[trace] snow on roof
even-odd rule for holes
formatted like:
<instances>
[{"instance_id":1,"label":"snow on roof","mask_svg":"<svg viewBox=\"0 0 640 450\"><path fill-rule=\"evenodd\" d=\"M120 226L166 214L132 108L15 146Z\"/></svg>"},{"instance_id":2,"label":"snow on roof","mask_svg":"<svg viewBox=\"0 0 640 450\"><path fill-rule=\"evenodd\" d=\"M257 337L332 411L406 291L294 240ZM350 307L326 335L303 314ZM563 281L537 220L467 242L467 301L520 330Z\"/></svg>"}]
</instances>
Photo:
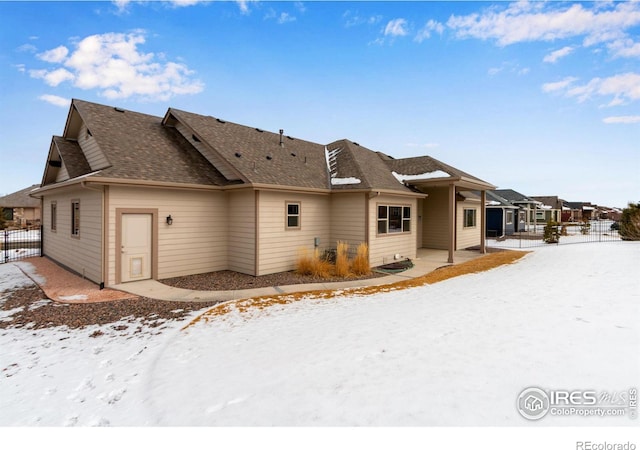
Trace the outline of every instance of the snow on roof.
<instances>
[{"instance_id":1,"label":"snow on roof","mask_svg":"<svg viewBox=\"0 0 640 450\"><path fill-rule=\"evenodd\" d=\"M440 170L435 170L437 171L422 173L423 174L408 175L400 174L394 171L392 171L393 176L401 183L403 183L406 181L412 181L430 179L437 178L450 177L450 174Z\"/></svg>"},{"instance_id":2,"label":"snow on roof","mask_svg":"<svg viewBox=\"0 0 640 450\"><path fill-rule=\"evenodd\" d=\"M337 177L332 177L331 180L331 184L334 185L343 185L360 184L361 180L355 177L347 177L343 178Z\"/></svg>"}]
</instances>

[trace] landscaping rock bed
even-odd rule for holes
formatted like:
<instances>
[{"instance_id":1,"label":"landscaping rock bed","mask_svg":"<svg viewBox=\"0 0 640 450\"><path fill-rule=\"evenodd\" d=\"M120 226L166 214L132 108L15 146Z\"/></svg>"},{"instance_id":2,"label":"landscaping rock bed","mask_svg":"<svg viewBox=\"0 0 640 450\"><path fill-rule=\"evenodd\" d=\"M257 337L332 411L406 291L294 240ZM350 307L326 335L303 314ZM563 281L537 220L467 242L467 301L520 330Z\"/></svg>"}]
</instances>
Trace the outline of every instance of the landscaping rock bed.
<instances>
[{"instance_id":1,"label":"landscaping rock bed","mask_svg":"<svg viewBox=\"0 0 640 450\"><path fill-rule=\"evenodd\" d=\"M224 271L211 272L202 274L171 278L160 280L163 283L175 287L194 290L231 290L248 289L266 287L325 282L334 282L376 278L385 276L387 274L373 272L369 275L365 276L346 278L332 277L334 278L315 278L311 276L306 276L300 275L292 271L266 275L256 277L236 272L224 270Z\"/></svg>"}]
</instances>

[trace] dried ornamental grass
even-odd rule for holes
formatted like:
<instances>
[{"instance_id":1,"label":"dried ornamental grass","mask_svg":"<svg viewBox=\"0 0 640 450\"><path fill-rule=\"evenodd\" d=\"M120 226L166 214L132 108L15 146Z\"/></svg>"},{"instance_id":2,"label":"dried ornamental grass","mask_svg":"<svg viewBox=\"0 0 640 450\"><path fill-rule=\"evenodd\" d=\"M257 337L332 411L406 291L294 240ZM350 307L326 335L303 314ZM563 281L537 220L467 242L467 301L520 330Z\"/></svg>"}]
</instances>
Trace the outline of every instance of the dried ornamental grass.
<instances>
[{"instance_id":1,"label":"dried ornamental grass","mask_svg":"<svg viewBox=\"0 0 640 450\"><path fill-rule=\"evenodd\" d=\"M312 256L310 256L307 248L301 248L299 251L299 255L296 264L296 272L302 275L309 275L318 278L329 278L331 274L332 265L327 261L321 258L317 247L314 251Z\"/></svg>"},{"instance_id":2,"label":"dried ornamental grass","mask_svg":"<svg viewBox=\"0 0 640 450\"><path fill-rule=\"evenodd\" d=\"M368 275L371 271L369 260L368 247L366 243L363 242L358 245L356 255L351 263L351 270L354 274L359 276L364 275Z\"/></svg>"},{"instance_id":3,"label":"dried ornamental grass","mask_svg":"<svg viewBox=\"0 0 640 450\"><path fill-rule=\"evenodd\" d=\"M335 266L334 271L336 276L347 278L350 274L350 265L348 256L348 252L349 246L347 242L338 241L337 246Z\"/></svg>"}]
</instances>

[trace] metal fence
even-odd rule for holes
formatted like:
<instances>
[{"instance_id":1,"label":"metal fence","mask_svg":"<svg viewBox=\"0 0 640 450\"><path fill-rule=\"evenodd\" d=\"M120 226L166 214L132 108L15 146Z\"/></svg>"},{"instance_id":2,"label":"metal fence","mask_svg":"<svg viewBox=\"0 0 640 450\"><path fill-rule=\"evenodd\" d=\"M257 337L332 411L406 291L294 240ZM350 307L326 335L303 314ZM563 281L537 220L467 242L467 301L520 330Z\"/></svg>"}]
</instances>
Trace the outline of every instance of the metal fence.
<instances>
[{"instance_id":1,"label":"metal fence","mask_svg":"<svg viewBox=\"0 0 640 450\"><path fill-rule=\"evenodd\" d=\"M0 264L10 262L41 255L41 226L36 226L22 229L10 230L0 230Z\"/></svg>"},{"instance_id":2,"label":"metal fence","mask_svg":"<svg viewBox=\"0 0 640 450\"><path fill-rule=\"evenodd\" d=\"M496 237L488 237L486 241L487 246L495 248L528 248L540 246L560 245L584 243L621 241L618 231L617 223L611 220L592 220L587 222L569 222L559 224L554 230L557 235L557 242L545 242L544 235L545 224L530 225L527 231L518 232L511 235Z\"/></svg>"}]
</instances>

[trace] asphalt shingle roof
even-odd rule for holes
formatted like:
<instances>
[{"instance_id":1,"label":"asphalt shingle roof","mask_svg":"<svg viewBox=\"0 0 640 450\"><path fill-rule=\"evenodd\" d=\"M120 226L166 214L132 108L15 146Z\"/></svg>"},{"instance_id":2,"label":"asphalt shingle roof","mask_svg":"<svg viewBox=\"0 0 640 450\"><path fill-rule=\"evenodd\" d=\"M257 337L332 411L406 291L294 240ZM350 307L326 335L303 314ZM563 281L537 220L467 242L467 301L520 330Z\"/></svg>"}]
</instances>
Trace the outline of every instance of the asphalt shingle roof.
<instances>
[{"instance_id":1,"label":"asphalt shingle roof","mask_svg":"<svg viewBox=\"0 0 640 450\"><path fill-rule=\"evenodd\" d=\"M514 190L510 189L498 189L493 191L493 192L509 201L510 203L517 202L534 202L534 200Z\"/></svg>"},{"instance_id":2,"label":"asphalt shingle roof","mask_svg":"<svg viewBox=\"0 0 640 450\"><path fill-rule=\"evenodd\" d=\"M333 190L337 192L356 189L391 190L408 193L414 191L394 178L392 170L409 175L442 170L454 177L464 177L473 181L483 181L427 156L415 158L397 159L371 150L345 139L333 142L327 146L202 115L170 108L164 118L74 99L65 137L54 137L54 142L71 178L92 173L89 164L75 138L80 118L90 131L95 142L107 161L106 167L99 169L98 177L221 186L240 183L245 183ZM333 154L331 174L327 162L328 153Z\"/></svg>"},{"instance_id":3,"label":"asphalt shingle roof","mask_svg":"<svg viewBox=\"0 0 640 450\"><path fill-rule=\"evenodd\" d=\"M68 173L70 178L73 178L84 175L91 172L91 168L77 141L71 141L59 136L53 136L53 142L57 149Z\"/></svg>"},{"instance_id":4,"label":"asphalt shingle roof","mask_svg":"<svg viewBox=\"0 0 640 450\"><path fill-rule=\"evenodd\" d=\"M105 154L111 165L101 171L100 176L117 178L208 185L223 185L228 184L227 180L194 148L174 129L162 126L162 118L154 116L78 100L74 100L73 105L89 128L101 151Z\"/></svg>"},{"instance_id":5,"label":"asphalt shingle roof","mask_svg":"<svg viewBox=\"0 0 640 450\"><path fill-rule=\"evenodd\" d=\"M7 208L27 208L40 207L40 200L29 196L29 194L40 186L39 184L34 184L34 185L13 193L7 195L0 198L0 207Z\"/></svg>"},{"instance_id":6,"label":"asphalt shingle roof","mask_svg":"<svg viewBox=\"0 0 640 450\"><path fill-rule=\"evenodd\" d=\"M360 179L362 183L356 184L334 185L333 188L337 190L362 189L375 189L394 190L406 192L410 192L410 190L396 179L391 173L384 160L375 152L351 141L344 139L327 145L327 149L336 151L337 170L334 175L339 178L345 178L352 177Z\"/></svg>"},{"instance_id":7,"label":"asphalt shingle roof","mask_svg":"<svg viewBox=\"0 0 640 450\"><path fill-rule=\"evenodd\" d=\"M250 183L328 189L329 185L325 155L325 146L296 138L283 136L283 145L280 145L280 133L274 133L214 118L171 108L168 112L193 131L230 166L238 172Z\"/></svg>"},{"instance_id":8,"label":"asphalt shingle roof","mask_svg":"<svg viewBox=\"0 0 640 450\"><path fill-rule=\"evenodd\" d=\"M465 178L469 180L484 184L488 183L476 177L442 162L429 156L414 157L399 159L384 159L390 170L403 175L419 175L425 173L430 173L438 171L442 171L448 174L453 178Z\"/></svg>"}]
</instances>

